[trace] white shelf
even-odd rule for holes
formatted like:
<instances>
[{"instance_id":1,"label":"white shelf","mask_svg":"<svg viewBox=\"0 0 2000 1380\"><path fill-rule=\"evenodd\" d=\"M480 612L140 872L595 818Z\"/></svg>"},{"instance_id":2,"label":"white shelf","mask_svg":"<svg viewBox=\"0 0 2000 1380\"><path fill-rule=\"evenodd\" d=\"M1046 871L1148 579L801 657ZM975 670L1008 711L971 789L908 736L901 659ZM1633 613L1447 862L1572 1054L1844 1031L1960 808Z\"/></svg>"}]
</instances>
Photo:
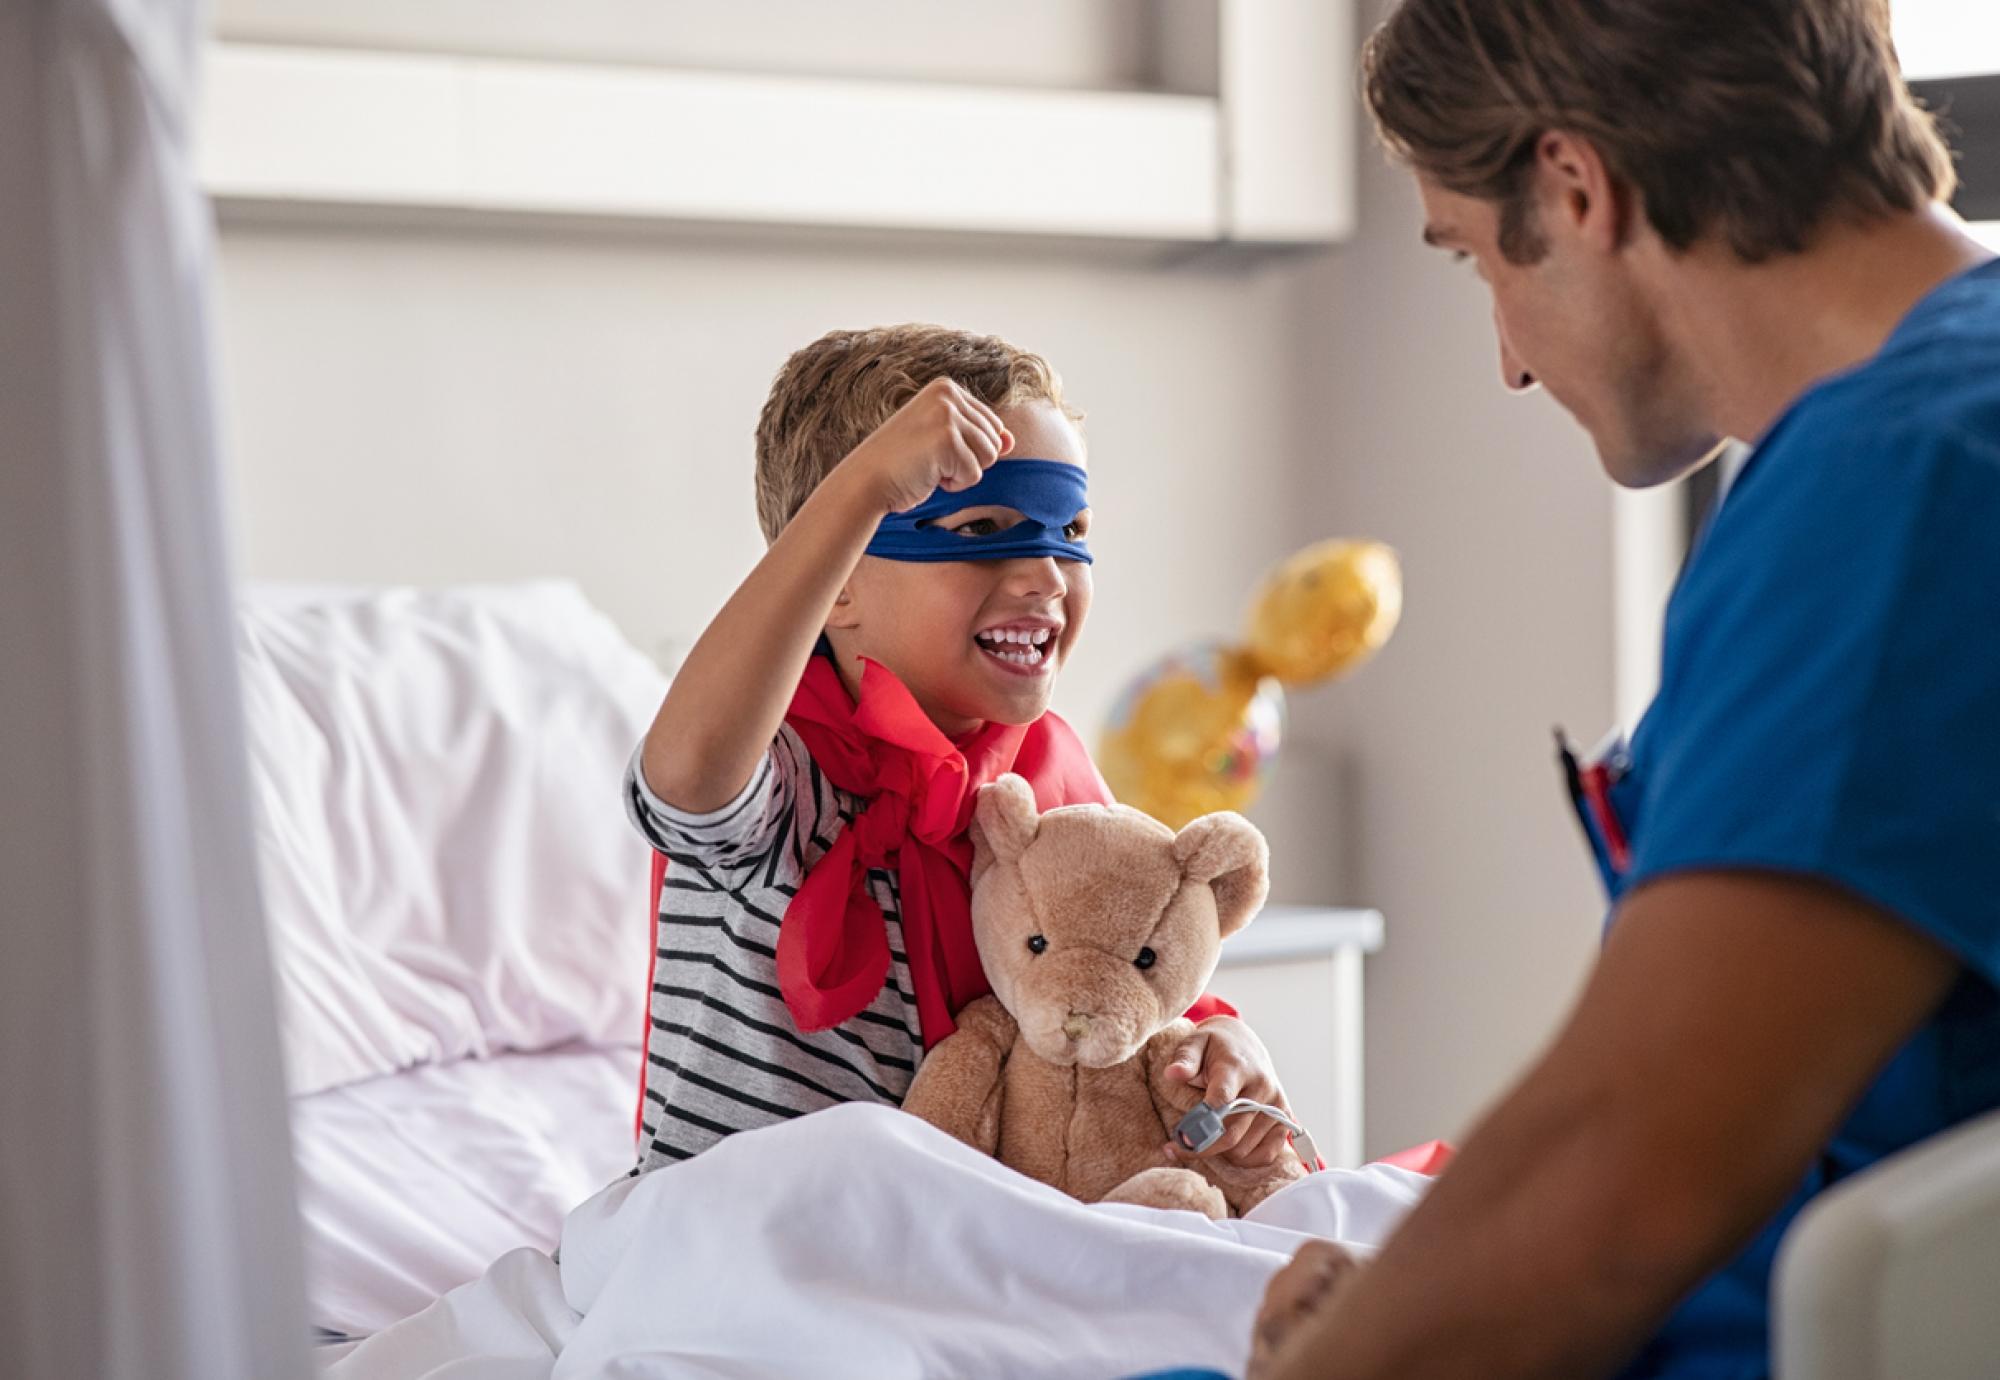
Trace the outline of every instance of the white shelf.
<instances>
[{"instance_id":1,"label":"white shelf","mask_svg":"<svg viewBox=\"0 0 2000 1380\"><path fill-rule=\"evenodd\" d=\"M1019 88L704 71L372 49L215 42L208 51L197 143L200 180L220 207L515 214L676 223L993 234L1180 243L1323 243L1344 237L1352 226L1352 10L1346 0L1221 0L1216 11L1220 96Z\"/></svg>"},{"instance_id":2,"label":"white shelf","mask_svg":"<svg viewBox=\"0 0 2000 1380\"><path fill-rule=\"evenodd\" d=\"M1218 966L1224 968L1257 963L1283 962L1330 957L1343 950L1354 950L1364 954L1377 952L1383 944L1383 918L1380 911L1292 905L1270 905L1250 925L1223 943Z\"/></svg>"},{"instance_id":3,"label":"white shelf","mask_svg":"<svg viewBox=\"0 0 2000 1380\"><path fill-rule=\"evenodd\" d=\"M1298 243L1342 241L1353 233L1356 132L1359 97L1354 85L1356 58L1354 10L1345 0L1223 0L1219 8L1217 43L1225 136L1225 187L1229 238L1239 242Z\"/></svg>"},{"instance_id":4,"label":"white shelf","mask_svg":"<svg viewBox=\"0 0 2000 1380\"><path fill-rule=\"evenodd\" d=\"M430 55L224 44L211 49L199 145L202 181L217 201L577 215L701 222L987 232L1194 241L1221 237L1218 111L1212 99L1160 94L1015 90L702 73Z\"/></svg>"}]
</instances>

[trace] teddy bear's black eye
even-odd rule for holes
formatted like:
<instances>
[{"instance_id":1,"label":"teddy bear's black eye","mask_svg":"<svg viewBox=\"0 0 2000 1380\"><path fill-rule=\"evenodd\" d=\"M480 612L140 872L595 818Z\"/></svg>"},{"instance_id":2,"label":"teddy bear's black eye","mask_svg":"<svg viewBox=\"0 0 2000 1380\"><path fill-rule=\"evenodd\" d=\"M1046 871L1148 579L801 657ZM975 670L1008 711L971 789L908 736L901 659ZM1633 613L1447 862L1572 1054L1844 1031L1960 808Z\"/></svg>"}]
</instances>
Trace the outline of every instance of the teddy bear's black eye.
<instances>
[{"instance_id":1,"label":"teddy bear's black eye","mask_svg":"<svg viewBox=\"0 0 2000 1380\"><path fill-rule=\"evenodd\" d=\"M1036 934L1028 938L1027 945L1031 953L1038 955L1044 952L1049 945L1044 935Z\"/></svg>"},{"instance_id":2,"label":"teddy bear's black eye","mask_svg":"<svg viewBox=\"0 0 2000 1380\"><path fill-rule=\"evenodd\" d=\"M1155 952L1149 947L1144 947L1139 952L1135 960L1135 966L1141 970L1150 969L1156 961Z\"/></svg>"}]
</instances>

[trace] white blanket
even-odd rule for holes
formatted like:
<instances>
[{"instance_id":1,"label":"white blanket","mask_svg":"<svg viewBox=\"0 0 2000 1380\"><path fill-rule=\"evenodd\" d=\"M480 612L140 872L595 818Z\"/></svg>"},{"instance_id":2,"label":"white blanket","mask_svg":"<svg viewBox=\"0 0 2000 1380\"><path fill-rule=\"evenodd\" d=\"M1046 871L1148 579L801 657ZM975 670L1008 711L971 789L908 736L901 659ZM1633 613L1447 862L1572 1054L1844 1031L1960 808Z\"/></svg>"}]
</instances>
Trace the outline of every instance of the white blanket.
<instances>
[{"instance_id":1,"label":"white blanket","mask_svg":"<svg viewBox=\"0 0 2000 1380\"><path fill-rule=\"evenodd\" d=\"M1386 1165L1309 1175L1237 1222L1124 1206L1088 1206L1021 1176L899 1111L856 1103L729 1139L691 1162L611 1186L571 1214L563 1233L560 1267L529 1249L507 1254L483 1277L360 1347L328 1372L330 1380L539 1380L794 1377L883 1380L899 1377L1115 1377L1175 1366L1206 1366L1239 1375L1247 1354L1250 1323L1269 1277L1309 1235L1372 1250L1424 1193L1425 1177Z\"/></svg>"}]
</instances>

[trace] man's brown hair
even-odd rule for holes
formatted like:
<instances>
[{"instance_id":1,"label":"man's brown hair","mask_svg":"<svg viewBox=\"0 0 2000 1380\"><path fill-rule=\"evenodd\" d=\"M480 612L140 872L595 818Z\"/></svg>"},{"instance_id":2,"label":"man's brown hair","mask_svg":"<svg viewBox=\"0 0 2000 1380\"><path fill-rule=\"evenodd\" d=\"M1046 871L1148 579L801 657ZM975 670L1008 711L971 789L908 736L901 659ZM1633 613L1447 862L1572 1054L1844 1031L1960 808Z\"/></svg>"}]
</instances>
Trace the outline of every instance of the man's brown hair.
<instances>
[{"instance_id":1,"label":"man's brown hair","mask_svg":"<svg viewBox=\"0 0 2000 1380\"><path fill-rule=\"evenodd\" d=\"M1637 188L1646 217L1666 244L1681 251L1712 231L1748 263L1803 250L1831 216L1862 223L1950 196L1956 182L1949 152L1902 79L1890 36L1887 0L1404 0L1367 42L1363 86L1382 138L1393 152L1445 189L1501 203L1501 251L1514 263L1534 262L1544 251L1528 199L1536 146L1542 133L1559 129L1588 139L1615 175Z\"/></svg>"},{"instance_id":2,"label":"man's brown hair","mask_svg":"<svg viewBox=\"0 0 2000 1380\"><path fill-rule=\"evenodd\" d=\"M759 521L767 541L773 541L834 466L933 379L948 377L992 408L1032 402L1050 402L1075 421L1081 416L1064 403L1059 376L1042 356L1021 349L1000 338L930 324L905 324L868 329L833 331L793 354L776 377L756 430L756 496Z\"/></svg>"}]
</instances>

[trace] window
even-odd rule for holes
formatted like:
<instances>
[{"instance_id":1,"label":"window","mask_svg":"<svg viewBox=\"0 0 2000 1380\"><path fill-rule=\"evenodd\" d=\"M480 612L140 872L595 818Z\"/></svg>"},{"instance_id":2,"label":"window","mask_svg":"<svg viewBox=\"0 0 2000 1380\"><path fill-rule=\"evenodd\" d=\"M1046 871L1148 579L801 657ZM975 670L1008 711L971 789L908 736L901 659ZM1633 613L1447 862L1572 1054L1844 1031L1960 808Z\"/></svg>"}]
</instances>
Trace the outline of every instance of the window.
<instances>
[{"instance_id":1,"label":"window","mask_svg":"<svg viewBox=\"0 0 2000 1380\"><path fill-rule=\"evenodd\" d=\"M2000 238L2000 207L2000 71L1986 74L1912 81L1912 90L1942 117L1948 139L1958 158L1960 185L1954 204L1968 220L1979 223L1989 242Z\"/></svg>"},{"instance_id":2,"label":"window","mask_svg":"<svg viewBox=\"0 0 2000 1380\"><path fill-rule=\"evenodd\" d=\"M1894 34L1904 71L1914 91L1943 117L1954 151L1958 153L1961 187L1954 205L1968 220L1978 223L1983 237L2000 249L2000 5L1953 0L1893 0Z\"/></svg>"},{"instance_id":3,"label":"window","mask_svg":"<svg viewBox=\"0 0 2000 1380\"><path fill-rule=\"evenodd\" d=\"M1892 0L1894 37L1905 75L1914 83L1948 78L2000 73L2000 8L1970 0Z\"/></svg>"}]
</instances>

